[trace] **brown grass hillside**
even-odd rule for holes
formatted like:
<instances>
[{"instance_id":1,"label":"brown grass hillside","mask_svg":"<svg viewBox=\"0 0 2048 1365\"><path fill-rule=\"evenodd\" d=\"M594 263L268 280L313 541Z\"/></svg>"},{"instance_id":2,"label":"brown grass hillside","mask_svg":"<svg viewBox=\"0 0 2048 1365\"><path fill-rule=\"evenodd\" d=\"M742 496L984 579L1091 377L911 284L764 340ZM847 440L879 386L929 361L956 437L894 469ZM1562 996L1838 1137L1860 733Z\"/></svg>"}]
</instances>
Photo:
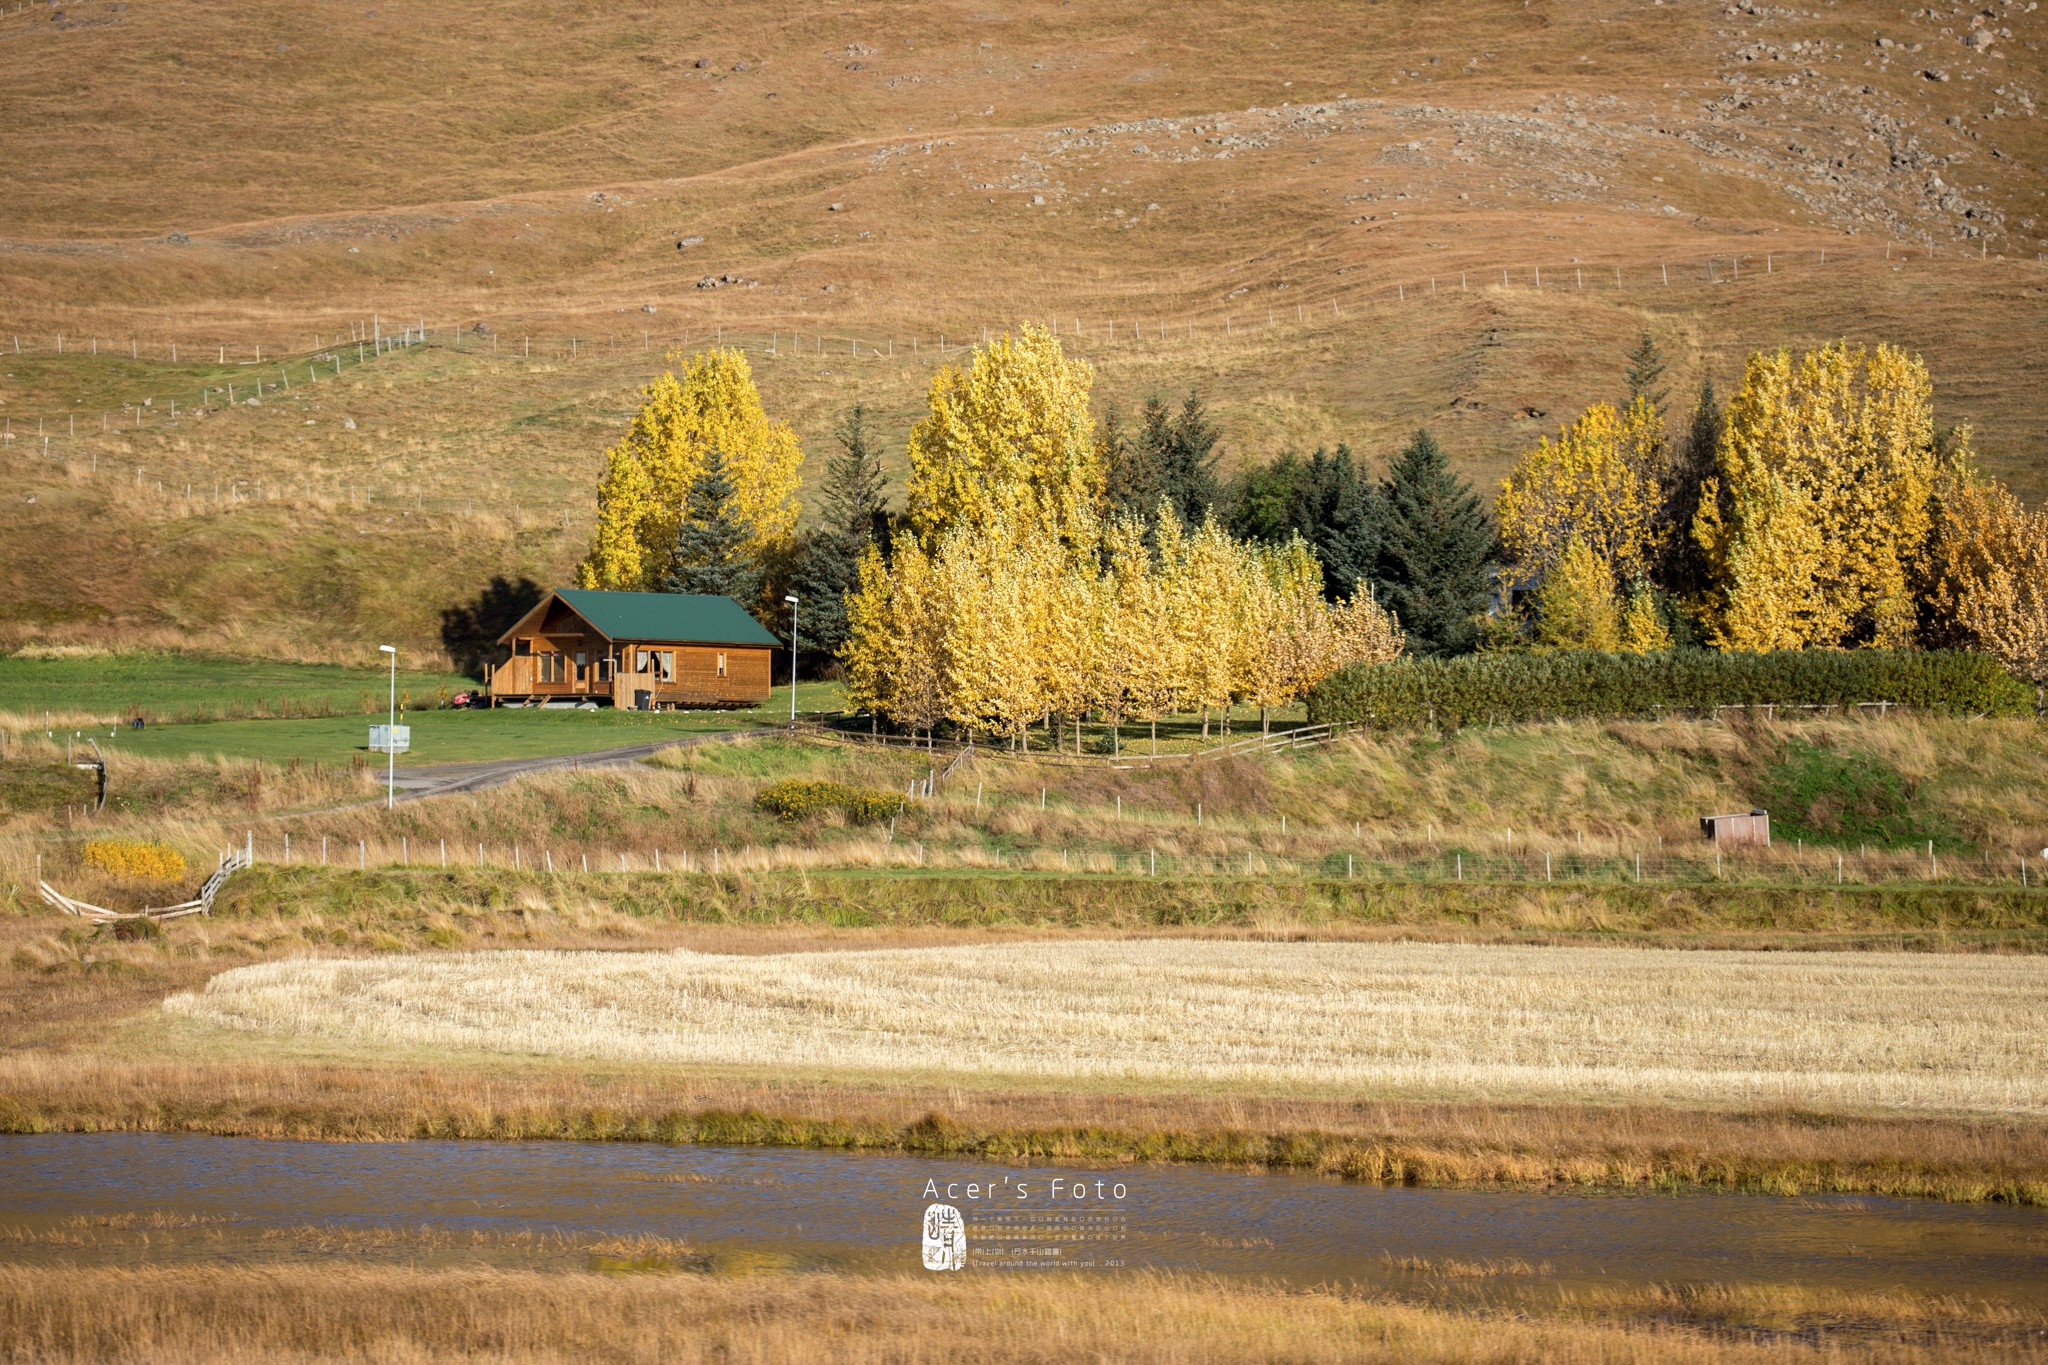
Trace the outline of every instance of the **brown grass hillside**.
<instances>
[{"instance_id":1,"label":"brown grass hillside","mask_svg":"<svg viewBox=\"0 0 2048 1365\"><path fill-rule=\"evenodd\" d=\"M724 335L748 343L770 402L817 451L843 407L862 399L901 437L945 336L950 345L1026 319L1050 321L1100 368L1099 397L1128 403L1198 382L1214 398L1231 460L1345 438L1375 456L1422 422L1488 484L1526 443L1617 386L1620 349L1646 328L1665 344L1676 394L1710 373L1726 390L1748 349L1841 336L1899 339L1927 356L1943 421L1973 421L1988 465L2033 498L2048 493L2039 393L2048 295L2048 141L2039 118L2048 15L2019 4L1933 10L1859 0L1809 9L1752 3L1244 4L1188 20L1139 4L752 6L742 10L304 0L85 0L0 14L0 394L7 499L0 635L185 638L254 651L343 655L374 630L431 647L438 614L502 572L558 579L581 551L596 460L666 346ZM352 330L426 320L430 346L356 365Z\"/></svg>"}]
</instances>

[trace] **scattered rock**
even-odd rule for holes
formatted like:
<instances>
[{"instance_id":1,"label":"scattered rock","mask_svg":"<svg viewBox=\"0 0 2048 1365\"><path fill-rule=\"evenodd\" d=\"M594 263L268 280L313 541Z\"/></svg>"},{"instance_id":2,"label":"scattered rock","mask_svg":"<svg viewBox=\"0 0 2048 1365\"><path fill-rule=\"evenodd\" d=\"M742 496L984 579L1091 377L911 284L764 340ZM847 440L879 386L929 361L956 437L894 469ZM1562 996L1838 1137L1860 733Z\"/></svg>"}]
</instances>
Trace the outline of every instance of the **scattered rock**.
<instances>
[{"instance_id":1,"label":"scattered rock","mask_svg":"<svg viewBox=\"0 0 2048 1365\"><path fill-rule=\"evenodd\" d=\"M708 69L711 64L709 59L699 58L694 61L693 66L696 69Z\"/></svg>"},{"instance_id":2,"label":"scattered rock","mask_svg":"<svg viewBox=\"0 0 2048 1365\"><path fill-rule=\"evenodd\" d=\"M1046 202L1042 194L1033 194L1030 203L1035 206L1042 205Z\"/></svg>"},{"instance_id":3,"label":"scattered rock","mask_svg":"<svg viewBox=\"0 0 2048 1365\"><path fill-rule=\"evenodd\" d=\"M736 73L746 73L750 68L747 62L742 61L734 64L731 70Z\"/></svg>"},{"instance_id":4,"label":"scattered rock","mask_svg":"<svg viewBox=\"0 0 2048 1365\"><path fill-rule=\"evenodd\" d=\"M844 205L839 202L834 202L828 205L828 212L833 212L835 213L843 211Z\"/></svg>"},{"instance_id":5,"label":"scattered rock","mask_svg":"<svg viewBox=\"0 0 2048 1365\"><path fill-rule=\"evenodd\" d=\"M656 306L650 303L646 303L641 306L641 312L648 314L654 314L658 311Z\"/></svg>"},{"instance_id":6,"label":"scattered rock","mask_svg":"<svg viewBox=\"0 0 2048 1365\"><path fill-rule=\"evenodd\" d=\"M752 288L758 283L731 273L716 276L708 275L700 278L695 287L699 289L713 289L730 286Z\"/></svg>"},{"instance_id":7,"label":"scattered rock","mask_svg":"<svg viewBox=\"0 0 2048 1365\"><path fill-rule=\"evenodd\" d=\"M178 245L185 245L190 243L189 235L181 231L173 231L168 235L166 240L171 244Z\"/></svg>"},{"instance_id":8,"label":"scattered rock","mask_svg":"<svg viewBox=\"0 0 2048 1365\"><path fill-rule=\"evenodd\" d=\"M700 234L679 238L675 244L677 250L685 250L700 244L705 240Z\"/></svg>"},{"instance_id":9,"label":"scattered rock","mask_svg":"<svg viewBox=\"0 0 2048 1365\"><path fill-rule=\"evenodd\" d=\"M474 335L487 337L493 335L493 328L486 322L480 320L474 324L470 330Z\"/></svg>"},{"instance_id":10,"label":"scattered rock","mask_svg":"<svg viewBox=\"0 0 2048 1365\"><path fill-rule=\"evenodd\" d=\"M356 421L351 417L345 417L342 424L344 429L352 431L356 429Z\"/></svg>"}]
</instances>

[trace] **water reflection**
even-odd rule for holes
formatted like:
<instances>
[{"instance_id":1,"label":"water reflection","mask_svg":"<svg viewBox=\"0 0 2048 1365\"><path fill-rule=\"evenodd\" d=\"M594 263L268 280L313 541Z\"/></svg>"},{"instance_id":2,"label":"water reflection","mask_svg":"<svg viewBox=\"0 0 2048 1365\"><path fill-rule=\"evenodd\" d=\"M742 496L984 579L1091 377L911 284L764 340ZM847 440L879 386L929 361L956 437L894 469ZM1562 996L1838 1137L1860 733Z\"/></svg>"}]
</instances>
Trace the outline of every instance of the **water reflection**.
<instances>
[{"instance_id":1,"label":"water reflection","mask_svg":"<svg viewBox=\"0 0 2048 1365\"><path fill-rule=\"evenodd\" d=\"M1613 1197L1461 1190L1414 1190L1187 1167L1028 1167L961 1160L776 1149L528 1142L298 1143L177 1135L0 1136L0 1258L86 1262L375 1254L383 1246L412 1260L608 1259L657 1267L715 1260L719 1265L917 1270L926 1208L937 1202L957 1207L966 1225L970 1275L1013 1262L1100 1271L1141 1266L1262 1277L1298 1284L1539 1277L1550 1284L1785 1283L1844 1289L1961 1293L2031 1302L2048 1282L2048 1215L2039 1210L1869 1198L1776 1198L1717 1195Z\"/></svg>"}]
</instances>

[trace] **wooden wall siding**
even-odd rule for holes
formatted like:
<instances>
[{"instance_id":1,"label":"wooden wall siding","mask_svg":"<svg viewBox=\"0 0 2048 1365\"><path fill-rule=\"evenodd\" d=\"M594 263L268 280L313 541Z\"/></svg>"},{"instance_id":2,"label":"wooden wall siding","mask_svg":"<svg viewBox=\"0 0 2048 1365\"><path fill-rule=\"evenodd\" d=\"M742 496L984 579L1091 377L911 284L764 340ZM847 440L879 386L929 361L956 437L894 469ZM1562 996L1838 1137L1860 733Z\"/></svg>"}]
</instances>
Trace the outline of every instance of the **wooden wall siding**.
<instances>
[{"instance_id":1,"label":"wooden wall siding","mask_svg":"<svg viewBox=\"0 0 2048 1365\"><path fill-rule=\"evenodd\" d=\"M705 705L731 703L756 704L766 699L771 689L772 651L764 647L677 645L632 646L631 662L618 676L614 692L617 705L631 707L637 690L653 691L655 705ZM673 681L662 681L654 671L637 672L639 655L645 649L673 649L675 656ZM717 675L717 658L722 652L727 658L726 676Z\"/></svg>"}]
</instances>

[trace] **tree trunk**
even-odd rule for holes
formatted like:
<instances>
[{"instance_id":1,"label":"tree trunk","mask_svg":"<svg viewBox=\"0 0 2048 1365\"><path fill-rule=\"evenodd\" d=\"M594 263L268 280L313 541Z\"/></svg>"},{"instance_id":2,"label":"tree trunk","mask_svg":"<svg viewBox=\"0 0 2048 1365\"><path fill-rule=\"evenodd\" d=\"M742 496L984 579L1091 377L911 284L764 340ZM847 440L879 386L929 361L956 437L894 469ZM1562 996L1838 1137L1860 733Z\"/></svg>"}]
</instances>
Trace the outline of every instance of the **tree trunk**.
<instances>
[{"instance_id":1,"label":"tree trunk","mask_svg":"<svg viewBox=\"0 0 2048 1365\"><path fill-rule=\"evenodd\" d=\"M1205 743L1210 739L1210 712L1208 707L1204 706L1202 713L1202 738Z\"/></svg>"},{"instance_id":2,"label":"tree trunk","mask_svg":"<svg viewBox=\"0 0 2048 1365\"><path fill-rule=\"evenodd\" d=\"M1157 757L1157 716L1150 718L1150 751L1152 756Z\"/></svg>"},{"instance_id":3,"label":"tree trunk","mask_svg":"<svg viewBox=\"0 0 2048 1365\"><path fill-rule=\"evenodd\" d=\"M1111 723L1112 739L1112 757L1120 756L1120 725L1114 719Z\"/></svg>"},{"instance_id":4,"label":"tree trunk","mask_svg":"<svg viewBox=\"0 0 2048 1365\"><path fill-rule=\"evenodd\" d=\"M1261 729L1262 736L1270 736L1270 716L1269 709L1263 702L1260 707Z\"/></svg>"}]
</instances>

